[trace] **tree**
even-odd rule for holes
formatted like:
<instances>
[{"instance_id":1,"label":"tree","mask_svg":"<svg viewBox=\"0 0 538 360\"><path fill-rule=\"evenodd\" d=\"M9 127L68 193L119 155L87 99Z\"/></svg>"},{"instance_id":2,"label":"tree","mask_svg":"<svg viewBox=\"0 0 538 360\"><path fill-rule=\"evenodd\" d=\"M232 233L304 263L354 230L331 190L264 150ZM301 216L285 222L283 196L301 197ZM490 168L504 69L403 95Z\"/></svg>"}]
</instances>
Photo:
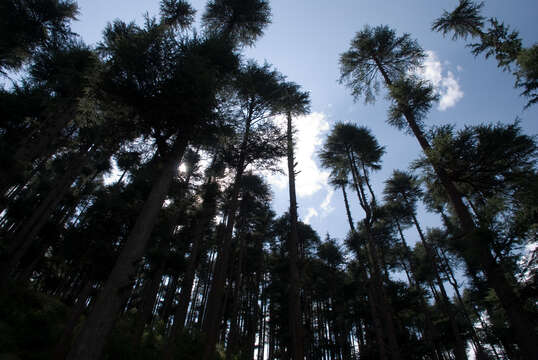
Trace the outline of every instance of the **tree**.
<instances>
[{"instance_id":1,"label":"tree","mask_svg":"<svg viewBox=\"0 0 538 360\"><path fill-rule=\"evenodd\" d=\"M384 148L380 146L369 130L364 127L359 127L349 124L337 123L331 132L320 155L323 165L332 167L345 163L351 174L360 204L365 214L362 227L366 238L365 244L369 262L373 287L369 295L369 299L376 324L376 330L380 349L381 357L386 357L383 340L383 332L380 319L376 317L375 304L379 303L379 307L383 322L386 326L385 333L389 342L390 355L394 359L400 359L400 353L393 316L383 286L379 258L379 253L373 235L373 227L376 222L377 202L372 188L370 184L369 172L380 168L379 161L384 152ZM365 185L368 189L368 195L365 190Z\"/></svg>"},{"instance_id":2,"label":"tree","mask_svg":"<svg viewBox=\"0 0 538 360\"><path fill-rule=\"evenodd\" d=\"M394 31L385 26L373 28L367 27L356 35L351 44L351 49L341 55L341 82L345 82L351 89L356 98L364 94L366 101L373 101L374 90L378 82L378 73L380 73L393 101L389 114L389 122L399 127L405 126L417 139L424 152L428 157L431 147L419 123L424 117L435 97L431 86L416 78L407 76L407 73L419 65L424 54L419 45L406 34L398 38ZM536 352L534 337L524 330L531 326L526 315L522 311L522 307L513 301L517 296L514 289L496 260L483 237L492 237L491 233L481 231L476 227L472 216L462 199L462 195L446 173L446 169L434 165L434 170L448 197L462 229L462 238L467 237L466 246L481 257L478 261L480 267L485 273L491 287L494 288L508 314L513 328L517 333L521 349L529 356ZM472 259L465 258L469 266Z\"/></svg>"},{"instance_id":3,"label":"tree","mask_svg":"<svg viewBox=\"0 0 538 360\"><path fill-rule=\"evenodd\" d=\"M181 43L175 41L174 34L148 18L145 30L118 22L105 31L105 41L102 51L109 54L109 68L112 72L110 90L121 89L120 96L138 109L144 127L148 127L156 141L160 176L156 179L114 267L97 301L69 353L68 359L95 359L99 357L104 345L106 336L112 329L116 316L122 305L126 289L128 289L138 261L143 255L156 220L187 145L196 130L212 113L216 94L225 76L233 69L235 55L228 46L213 39L195 39ZM147 68L143 65L148 59L144 56L152 57L154 67ZM140 77L138 71L141 64L144 77ZM166 143L171 139L172 145Z\"/></svg>"},{"instance_id":4,"label":"tree","mask_svg":"<svg viewBox=\"0 0 538 360\"><path fill-rule=\"evenodd\" d=\"M231 248L231 244L239 203L242 176L247 166L255 164L259 168L271 168L278 157L283 156L284 147L282 143L284 139L277 127L269 121L271 117L277 111L281 94L281 87L282 75L268 65L259 66L251 60L238 73L229 94L231 102L231 112L236 116L239 138L233 138L227 151L227 159L234 169L234 178L225 212L226 216L226 223L222 235L214 276L208 301L208 306L203 327L206 337L205 358L209 359L213 354L217 340L218 329L221 320L222 300L224 293L226 272L228 267Z\"/></svg>"},{"instance_id":5,"label":"tree","mask_svg":"<svg viewBox=\"0 0 538 360\"><path fill-rule=\"evenodd\" d=\"M299 91L299 86L293 83L287 83L285 86L282 106L287 118L287 153L290 208L289 206L290 222L290 235L288 239L288 247L290 267L290 288L289 301L291 338L292 342L291 347L291 358L295 360L304 359L304 339L301 303L300 286L300 279L298 266L299 260L297 249L299 243L297 211L297 204L295 188L295 166L292 116L303 115L309 112L309 93Z\"/></svg>"},{"instance_id":6,"label":"tree","mask_svg":"<svg viewBox=\"0 0 538 360\"><path fill-rule=\"evenodd\" d=\"M71 0L47 0L37 1L5 0L0 6L0 35L0 73L5 76L8 71L18 70L30 58L35 50L40 47L55 46L56 42L70 35L69 21L76 19L78 12L77 3Z\"/></svg>"},{"instance_id":7,"label":"tree","mask_svg":"<svg viewBox=\"0 0 538 360\"><path fill-rule=\"evenodd\" d=\"M435 275L436 280L442 296L441 300L443 309L448 317L451 325L452 334L456 340L455 355L456 359L467 359L464 340L461 335L459 327L455 319L455 314L449 299L439 272L439 266L437 258L432 247L428 242L418 221L416 215L416 204L421 195L421 191L417 184L417 180L411 175L401 171L395 170L390 178L385 182L386 184L384 192L386 200L402 204L411 216L425 250L428 261L431 263L431 269Z\"/></svg>"},{"instance_id":8,"label":"tree","mask_svg":"<svg viewBox=\"0 0 538 360\"><path fill-rule=\"evenodd\" d=\"M239 45L252 46L257 39L263 35L263 30L271 21L271 10L268 0L250 0L246 1L236 0L212 0L207 3L205 12L203 15L202 20L209 32L221 34Z\"/></svg>"},{"instance_id":9,"label":"tree","mask_svg":"<svg viewBox=\"0 0 538 360\"><path fill-rule=\"evenodd\" d=\"M440 32L445 36L452 32L452 41L461 38L466 39L470 36L472 38L478 38L481 42L468 44L475 56L485 53L486 59L493 55L497 60L499 68L510 71L512 66L515 62L516 68L513 73L516 78L515 87L524 89L521 95L529 99L525 107L527 108L538 102L538 73L535 68L538 58L538 43L526 49L522 45L522 41L517 31L510 31L509 27L495 18L488 18L489 28L485 29L485 19L480 13L484 5L483 1L479 3L469 0L460 0L458 6L451 12L444 11L441 17L435 20L432 25L432 30Z\"/></svg>"}]
</instances>

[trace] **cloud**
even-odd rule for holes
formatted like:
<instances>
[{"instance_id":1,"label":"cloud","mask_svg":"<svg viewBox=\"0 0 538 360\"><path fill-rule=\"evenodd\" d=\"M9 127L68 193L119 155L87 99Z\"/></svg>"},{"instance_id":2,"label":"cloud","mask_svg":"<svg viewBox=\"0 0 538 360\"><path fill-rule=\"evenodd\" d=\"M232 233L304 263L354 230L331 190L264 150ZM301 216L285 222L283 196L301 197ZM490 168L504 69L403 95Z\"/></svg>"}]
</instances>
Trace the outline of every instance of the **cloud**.
<instances>
[{"instance_id":1,"label":"cloud","mask_svg":"<svg viewBox=\"0 0 538 360\"><path fill-rule=\"evenodd\" d=\"M425 79L431 81L440 97L438 109L444 111L453 106L462 98L464 94L457 80L452 72L448 70L444 72L443 65L436 55L434 51L426 51L427 56L425 60L422 68L418 70L418 74ZM463 69L459 65L456 67L459 72Z\"/></svg>"},{"instance_id":2,"label":"cloud","mask_svg":"<svg viewBox=\"0 0 538 360\"><path fill-rule=\"evenodd\" d=\"M293 119L293 122L296 129L295 138L295 160L297 163L296 171L300 172L296 177L296 192L299 197L309 197L327 186L329 172L319 168L315 160L317 158L316 151L318 147L322 145L324 133L329 130L329 125L325 114L316 112L305 116L301 116ZM287 159L283 158L281 162L281 168L285 170L285 174L270 174L266 176L269 183L277 188L282 189L288 185L287 170ZM279 118L277 121L281 124L285 124L285 118Z\"/></svg>"},{"instance_id":3,"label":"cloud","mask_svg":"<svg viewBox=\"0 0 538 360\"><path fill-rule=\"evenodd\" d=\"M317 216L319 215L317 211L313 208L309 208L308 211L308 212L303 221L304 223L309 224L312 217Z\"/></svg>"},{"instance_id":4,"label":"cloud","mask_svg":"<svg viewBox=\"0 0 538 360\"><path fill-rule=\"evenodd\" d=\"M322 216L326 216L331 213L335 209L330 204L334 191L331 189L329 189L325 198L321 204L320 203L320 207L322 211Z\"/></svg>"}]
</instances>

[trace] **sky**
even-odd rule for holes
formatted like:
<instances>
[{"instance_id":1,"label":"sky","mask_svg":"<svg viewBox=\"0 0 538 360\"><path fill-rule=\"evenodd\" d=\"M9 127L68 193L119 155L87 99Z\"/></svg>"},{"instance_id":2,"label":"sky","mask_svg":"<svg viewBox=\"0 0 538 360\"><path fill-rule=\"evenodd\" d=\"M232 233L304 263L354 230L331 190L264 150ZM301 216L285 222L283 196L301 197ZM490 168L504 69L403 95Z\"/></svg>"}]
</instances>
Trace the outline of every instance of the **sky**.
<instances>
[{"instance_id":1,"label":"sky","mask_svg":"<svg viewBox=\"0 0 538 360\"><path fill-rule=\"evenodd\" d=\"M399 34L408 33L417 40L428 55L421 74L438 88L440 100L432 109L425 121L427 125L453 124L457 129L467 125L506 123L519 119L524 133L535 136L538 132L538 105L524 111L525 100L513 86L514 78L510 73L499 70L494 59L473 56L463 41L454 41L430 30L432 21L445 10L452 10L459 1L403 0L274 0L270 2L272 10L272 23L254 47L245 51L245 59L253 58L261 63L267 61L288 78L310 92L312 114L294 120L297 131L297 158L298 166L297 189L300 219L310 224L323 239L326 233L343 240L349 229L346 218L341 191L334 190L327 184L328 172L320 167L316 154L334 123L340 121L368 127L386 149L381 170L373 175L372 181L377 197L381 197L385 181L395 169L407 169L411 162L420 156L420 147L414 138L389 126L386 122L388 105L382 90L374 105L355 102L348 89L339 83L339 55L348 49L354 34L366 25L389 25ZM159 0L78 0L80 13L72 28L87 44L97 44L101 39L103 30L107 23L117 19L142 23L144 13L158 15ZM536 43L538 36L538 0L505 1L491 0L484 3L483 16L496 17L520 32L525 47ZM267 176L273 190L273 208L280 214L288 209L287 177L281 176ZM436 215L427 213L421 206L419 215L424 227L438 226L441 222ZM354 221L360 220L363 216L355 197L350 193ZM202 14L206 1L194 0L190 4ZM409 230L410 243L417 241L417 234Z\"/></svg>"}]
</instances>

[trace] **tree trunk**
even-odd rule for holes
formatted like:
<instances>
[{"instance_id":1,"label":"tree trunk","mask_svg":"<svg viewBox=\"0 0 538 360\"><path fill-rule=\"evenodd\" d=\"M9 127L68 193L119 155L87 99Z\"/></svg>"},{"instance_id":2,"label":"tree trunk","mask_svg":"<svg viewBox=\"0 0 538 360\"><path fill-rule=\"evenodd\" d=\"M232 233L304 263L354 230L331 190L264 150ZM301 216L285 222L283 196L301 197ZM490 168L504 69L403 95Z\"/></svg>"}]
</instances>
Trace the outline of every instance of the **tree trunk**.
<instances>
[{"instance_id":1,"label":"tree trunk","mask_svg":"<svg viewBox=\"0 0 538 360\"><path fill-rule=\"evenodd\" d=\"M456 294L460 306L463 310L464 315L469 327L471 334L471 338L473 343L475 347L475 352L481 354L485 354L485 352L480 339L479 338L469 314L466 308L460 293L458 284L454 274L447 258L443 251L441 249L441 255L440 257L444 264L445 273L447 274L449 283L451 284ZM495 352L494 346L493 351Z\"/></svg>"},{"instance_id":2,"label":"tree trunk","mask_svg":"<svg viewBox=\"0 0 538 360\"><path fill-rule=\"evenodd\" d=\"M99 296L80 333L73 344L67 360L99 360L108 335L114 326L116 318L122 307L123 294L131 288L131 278L136 272L137 264L143 255L151 233L163 204L170 186L177 173L179 165L187 144L187 138L180 137L175 140L171 153L166 156L162 163L162 172L154 184L131 232Z\"/></svg>"},{"instance_id":3,"label":"tree trunk","mask_svg":"<svg viewBox=\"0 0 538 360\"><path fill-rule=\"evenodd\" d=\"M355 233L355 228L354 224L350 210L349 204L347 196L347 193L345 189L345 185L343 183L341 187L342 189L343 195L346 212L347 216L351 231L354 233Z\"/></svg>"},{"instance_id":4,"label":"tree trunk","mask_svg":"<svg viewBox=\"0 0 538 360\"><path fill-rule=\"evenodd\" d=\"M228 217L223 235L223 239L220 250L217 256L213 281L212 281L205 315L203 323L203 330L206 336L206 341L203 358L204 360L208 360L212 359L218 339L218 333L222 308L225 284L231 249L231 243L237 210L238 210L238 198L241 187L241 181L246 163L246 154L250 133L250 128L252 119L249 115L246 121L245 130L240 149L240 154L230 198L230 202L228 212Z\"/></svg>"},{"instance_id":5,"label":"tree trunk","mask_svg":"<svg viewBox=\"0 0 538 360\"><path fill-rule=\"evenodd\" d=\"M424 310L425 321L424 328L424 333L423 335L432 352L432 359L438 359L442 358L441 351L437 342L433 340L438 337L438 332L431 318L430 310L426 300L423 296L420 297L421 305ZM406 271L410 285L416 287L417 291L422 289L419 283L416 279L416 269L411 260L410 262L410 268L411 278L407 270ZM403 247L405 252L405 256L409 258L411 255L411 251L408 246L404 236L398 219L395 220Z\"/></svg>"},{"instance_id":6,"label":"tree trunk","mask_svg":"<svg viewBox=\"0 0 538 360\"><path fill-rule=\"evenodd\" d=\"M206 191L204 195L204 200L201 213L196 216L193 220L195 222L192 236L193 242L189 258L189 263L182 280L180 294L174 316L174 320L164 352L164 359L172 359L173 353L173 346L178 334L183 331L189 303L191 297L193 284L196 271L200 262L200 251L203 245L203 233L211 221L216 211L216 184L212 183L206 185Z\"/></svg>"},{"instance_id":7,"label":"tree trunk","mask_svg":"<svg viewBox=\"0 0 538 360\"><path fill-rule=\"evenodd\" d=\"M294 146L292 127L292 118L289 111L287 114L287 150L288 166L289 188L290 206L289 210L290 220L290 231L287 244L289 260L289 272L290 276L289 293L289 323L292 343L290 345L291 349L292 359L297 360L304 360L304 346L301 303L300 294L300 281L299 276L297 247L299 242L297 212L297 205L295 187L295 179Z\"/></svg>"},{"instance_id":8,"label":"tree trunk","mask_svg":"<svg viewBox=\"0 0 538 360\"><path fill-rule=\"evenodd\" d=\"M150 324L156 299L162 279L165 268L165 262L164 260L159 264L153 264L154 269L150 271L147 278L144 282L142 292L141 299L134 326L133 327L133 339L135 347L140 347L142 343L142 338L146 325ZM161 250L168 249L168 246L160 245ZM161 243L166 242L166 239L162 239Z\"/></svg>"},{"instance_id":9,"label":"tree trunk","mask_svg":"<svg viewBox=\"0 0 538 360\"><path fill-rule=\"evenodd\" d=\"M486 234L479 234L469 211L463 202L461 194L444 170L432 164L434 170L446 191L463 231L463 235L470 238L460 242L466 247L466 251L482 254L479 264L487 279L489 285L495 292L508 316L508 320L515 334L515 338L524 356L530 359L538 353L538 343L536 333L528 330L533 328L532 315L525 311L523 302L514 288L506 277L502 266L495 260L487 243L487 239L481 239L477 236L482 236ZM426 156L431 148L429 143L416 122L413 113L405 112L405 118ZM470 268L474 267L471 260L464 257ZM385 82L390 86L390 79L384 73Z\"/></svg>"},{"instance_id":10,"label":"tree trunk","mask_svg":"<svg viewBox=\"0 0 538 360\"><path fill-rule=\"evenodd\" d=\"M432 164L433 168L446 192L462 228L464 236L469 238L460 243L467 248L464 250L480 254L479 266L486 276L489 286L494 289L508 317L509 322L515 334L515 338L524 356L530 359L538 353L538 343L536 333L527 329L534 329L533 316L524 309L524 303L506 276L502 267L493 256L487 239L488 235L478 232L471 215L462 199L462 195L447 175L444 169ZM429 157L430 145L417 123L413 113L406 111L404 115L411 130L418 141L426 156ZM388 87L392 86L392 81L378 60L374 59ZM473 260L463 256L469 267L474 268Z\"/></svg>"},{"instance_id":11,"label":"tree trunk","mask_svg":"<svg viewBox=\"0 0 538 360\"><path fill-rule=\"evenodd\" d=\"M0 193L2 197L14 183L15 174L24 172L24 169L39 156L48 156L51 152L51 146L60 135L60 133L74 117L73 111L56 112L53 120L47 119L39 134L30 134L27 139L16 148L13 158L13 162L15 165L15 173L0 177ZM16 169L22 166L22 172Z\"/></svg>"},{"instance_id":12,"label":"tree trunk","mask_svg":"<svg viewBox=\"0 0 538 360\"><path fill-rule=\"evenodd\" d=\"M456 347L454 350L455 360L467 360L466 349L465 343L462 337L458 326L456 322L455 315L450 302L438 270L438 266L434 252L429 243L427 242L413 210L411 210L411 215L416 228L429 260L440 290L441 292L441 305L446 315L448 316L451 329L456 341ZM404 199L407 205L410 206L408 199L404 195Z\"/></svg>"},{"instance_id":13,"label":"tree trunk","mask_svg":"<svg viewBox=\"0 0 538 360\"><path fill-rule=\"evenodd\" d=\"M240 321L240 308L242 300L243 290L242 292L243 282L242 274L244 251L244 236L239 235L239 247L238 264L235 273L235 286L232 293L232 301L230 319L230 326L226 350L226 359L230 360L237 351L238 348L240 327L239 323Z\"/></svg>"},{"instance_id":14,"label":"tree trunk","mask_svg":"<svg viewBox=\"0 0 538 360\"><path fill-rule=\"evenodd\" d=\"M160 311L160 316L167 324L167 320L170 315L176 292L177 288L178 276L177 274L173 274L169 276L169 280L164 298L162 307Z\"/></svg>"},{"instance_id":15,"label":"tree trunk","mask_svg":"<svg viewBox=\"0 0 538 360\"><path fill-rule=\"evenodd\" d=\"M47 222L50 216L57 206L67 193L73 183L80 174L88 158L86 148L74 157L69 163L70 165L66 172L59 180L28 219L20 226L18 231L14 236L11 242L11 245L7 252L9 259L1 268L0 280L4 286L9 276L15 269L21 260L35 242L34 238Z\"/></svg>"},{"instance_id":16,"label":"tree trunk","mask_svg":"<svg viewBox=\"0 0 538 360\"><path fill-rule=\"evenodd\" d=\"M87 281L83 289L78 297L77 301L71 310L65 325L60 339L56 345L54 352L54 359L60 360L64 360L67 353L69 349L69 344L79 320L83 313L86 308L86 302L89 295L90 295L93 288L93 285L91 281Z\"/></svg>"}]
</instances>

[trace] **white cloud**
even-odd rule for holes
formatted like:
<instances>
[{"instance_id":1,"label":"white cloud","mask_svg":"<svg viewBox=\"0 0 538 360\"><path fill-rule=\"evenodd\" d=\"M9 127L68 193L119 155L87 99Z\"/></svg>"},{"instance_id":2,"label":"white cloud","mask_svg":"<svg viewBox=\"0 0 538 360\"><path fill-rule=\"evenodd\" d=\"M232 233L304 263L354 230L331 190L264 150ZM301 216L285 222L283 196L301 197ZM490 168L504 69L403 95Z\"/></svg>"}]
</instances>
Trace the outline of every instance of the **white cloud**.
<instances>
[{"instance_id":1,"label":"white cloud","mask_svg":"<svg viewBox=\"0 0 538 360\"><path fill-rule=\"evenodd\" d=\"M326 216L332 212L333 210L334 212L334 207L333 207L330 205L332 197L334 193L335 192L331 189L329 189L325 198L321 204L320 207L322 211L322 216Z\"/></svg>"},{"instance_id":2,"label":"white cloud","mask_svg":"<svg viewBox=\"0 0 538 360\"><path fill-rule=\"evenodd\" d=\"M317 216L319 215L317 211L313 208L309 208L306 216L303 221L304 223L309 224L312 217Z\"/></svg>"},{"instance_id":3,"label":"white cloud","mask_svg":"<svg viewBox=\"0 0 538 360\"><path fill-rule=\"evenodd\" d=\"M442 111L454 106L464 95L457 80L452 72L448 70L444 73L443 65L436 55L434 51L426 51L427 56L425 60L422 68L418 70L418 74L427 80L431 81L437 92L440 96L440 99L438 109ZM458 65L456 70L460 71L463 69ZM446 61L445 66L449 64Z\"/></svg>"},{"instance_id":4,"label":"white cloud","mask_svg":"<svg viewBox=\"0 0 538 360\"><path fill-rule=\"evenodd\" d=\"M297 163L296 171L299 171L296 180L296 192L299 197L307 197L312 195L327 186L329 172L319 168L315 161L317 148L322 145L323 141L322 135L329 130L329 124L324 113L313 113L312 114L292 119L296 129L295 138L295 160ZM287 172L287 159L283 158L281 164L281 168L285 170L285 174L271 174L267 176L268 182L277 188L282 189L286 187L288 183ZM285 119L281 118L277 120L280 123L285 122Z\"/></svg>"},{"instance_id":5,"label":"white cloud","mask_svg":"<svg viewBox=\"0 0 538 360\"><path fill-rule=\"evenodd\" d=\"M451 71L448 71L447 76L443 78L440 92L441 96L439 104L439 110L443 111L453 106L463 97L463 93L460 88L459 84Z\"/></svg>"}]
</instances>

